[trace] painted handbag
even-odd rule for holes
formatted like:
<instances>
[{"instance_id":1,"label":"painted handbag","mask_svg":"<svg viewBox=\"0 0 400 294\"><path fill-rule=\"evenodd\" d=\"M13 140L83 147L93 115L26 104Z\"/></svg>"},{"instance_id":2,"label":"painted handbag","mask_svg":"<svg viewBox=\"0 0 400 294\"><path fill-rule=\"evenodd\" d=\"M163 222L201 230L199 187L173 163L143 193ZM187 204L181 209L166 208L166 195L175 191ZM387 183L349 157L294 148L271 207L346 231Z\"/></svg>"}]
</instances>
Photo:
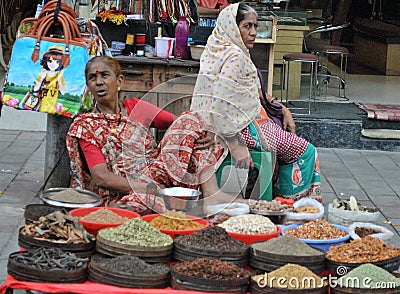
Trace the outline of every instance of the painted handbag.
<instances>
[{"instance_id":1,"label":"painted handbag","mask_svg":"<svg viewBox=\"0 0 400 294\"><path fill-rule=\"evenodd\" d=\"M62 1L52 0L43 7L42 13L34 24L26 33L19 36L13 47L5 83L2 92L1 100L4 104L18 109L43 112L51 114L57 114L69 117L75 117L90 98L86 86L84 70L89 57L90 44L82 38L79 28L75 20L76 14ZM61 5L59 10L53 8L54 5Z\"/></svg>"}]
</instances>

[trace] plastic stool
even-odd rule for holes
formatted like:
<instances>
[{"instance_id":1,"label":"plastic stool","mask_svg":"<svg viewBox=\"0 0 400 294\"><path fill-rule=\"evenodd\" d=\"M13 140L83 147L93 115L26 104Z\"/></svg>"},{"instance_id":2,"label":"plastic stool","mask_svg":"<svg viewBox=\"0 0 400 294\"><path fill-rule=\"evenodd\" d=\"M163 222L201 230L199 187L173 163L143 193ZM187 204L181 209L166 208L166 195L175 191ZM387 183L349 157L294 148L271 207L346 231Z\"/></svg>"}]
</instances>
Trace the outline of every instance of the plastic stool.
<instances>
[{"instance_id":1,"label":"plastic stool","mask_svg":"<svg viewBox=\"0 0 400 294\"><path fill-rule=\"evenodd\" d=\"M272 177L273 173L272 156L271 152L249 151L252 158L255 168L257 168L259 172L258 179L260 186L260 197L259 199L263 200L272 201ZM218 186L220 186L222 174L222 172L225 166L235 165L234 159L229 154L222 163L216 172L216 175Z\"/></svg>"},{"instance_id":2,"label":"plastic stool","mask_svg":"<svg viewBox=\"0 0 400 294\"><path fill-rule=\"evenodd\" d=\"M290 75L290 63L293 62L309 63L311 66L310 77L309 94L308 113L299 113L291 112L294 114L299 114L297 115L306 114L311 114L311 100L314 99L314 109L316 109L316 98L317 78L317 74L319 62L319 57L313 54L303 53L293 53L289 54L285 54L283 57L283 63L281 81L281 102L283 98L283 92L286 87L285 103L287 107L292 110L293 109L308 109L306 108L292 108L288 106L289 79ZM286 72L286 63L287 65L287 75Z\"/></svg>"},{"instance_id":3,"label":"plastic stool","mask_svg":"<svg viewBox=\"0 0 400 294\"><path fill-rule=\"evenodd\" d=\"M342 101L346 101L350 100L346 96L345 89L346 81L347 59L349 52L347 48L339 46L324 46L318 53L322 54L327 56L327 60L329 61L329 55L340 55L340 74L338 75L331 74L330 70L328 68L327 64L323 66L326 70L326 74L319 74L319 75L325 77L326 85L327 87L329 83L329 78L336 78L340 81L338 96ZM341 89L343 89L343 97L341 94Z\"/></svg>"}]
</instances>

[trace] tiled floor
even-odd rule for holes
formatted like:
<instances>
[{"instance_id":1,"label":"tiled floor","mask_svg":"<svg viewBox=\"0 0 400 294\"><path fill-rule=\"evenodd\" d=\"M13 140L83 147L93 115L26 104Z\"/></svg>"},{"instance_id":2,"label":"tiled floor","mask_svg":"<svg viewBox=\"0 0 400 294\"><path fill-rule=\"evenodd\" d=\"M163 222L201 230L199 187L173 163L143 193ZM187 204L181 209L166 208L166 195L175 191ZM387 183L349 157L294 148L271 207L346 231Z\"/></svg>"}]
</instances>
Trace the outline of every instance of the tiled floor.
<instances>
[{"instance_id":1,"label":"tiled floor","mask_svg":"<svg viewBox=\"0 0 400 294\"><path fill-rule=\"evenodd\" d=\"M385 104L400 104L400 76L370 75L362 75L346 74L346 97L348 97L350 102L378 103ZM339 89L334 87L338 85L336 79L332 79L331 86L328 90L328 97L334 99L333 95L337 95ZM338 73L338 68L331 64L329 64L330 70L334 73ZM325 89L321 88L321 94L325 94ZM306 94L306 91L302 91L302 96ZM325 98L322 95L321 99Z\"/></svg>"}]
</instances>

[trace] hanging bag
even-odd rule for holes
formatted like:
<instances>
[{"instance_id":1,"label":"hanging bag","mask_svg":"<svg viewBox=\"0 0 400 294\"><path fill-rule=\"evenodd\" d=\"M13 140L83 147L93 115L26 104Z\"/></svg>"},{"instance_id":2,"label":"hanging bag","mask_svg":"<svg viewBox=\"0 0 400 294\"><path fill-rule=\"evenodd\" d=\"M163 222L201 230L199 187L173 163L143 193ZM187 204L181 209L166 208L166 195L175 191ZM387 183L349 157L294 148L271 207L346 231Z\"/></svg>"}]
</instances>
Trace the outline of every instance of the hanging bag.
<instances>
[{"instance_id":1,"label":"hanging bag","mask_svg":"<svg viewBox=\"0 0 400 294\"><path fill-rule=\"evenodd\" d=\"M21 34L14 44L9 64L9 69L3 89L1 99L4 104L18 109L43 112L51 114L57 114L69 117L75 117L82 109L83 105L89 106L90 97L87 91L84 70L89 58L90 43L82 37L79 28L75 20L76 15L71 8L63 2L55 0L47 3L44 7L36 23L30 28L26 34Z\"/></svg>"}]
</instances>

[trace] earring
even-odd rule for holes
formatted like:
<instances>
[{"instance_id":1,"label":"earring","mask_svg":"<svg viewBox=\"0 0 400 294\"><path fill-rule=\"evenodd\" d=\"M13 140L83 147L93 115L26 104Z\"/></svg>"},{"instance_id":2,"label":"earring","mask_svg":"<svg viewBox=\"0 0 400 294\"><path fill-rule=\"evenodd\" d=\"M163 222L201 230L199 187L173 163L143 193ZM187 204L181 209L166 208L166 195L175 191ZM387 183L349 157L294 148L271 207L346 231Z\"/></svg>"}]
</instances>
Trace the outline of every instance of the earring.
<instances>
[{"instance_id":1,"label":"earring","mask_svg":"<svg viewBox=\"0 0 400 294\"><path fill-rule=\"evenodd\" d=\"M118 85L117 91L119 92L121 89Z\"/></svg>"}]
</instances>

